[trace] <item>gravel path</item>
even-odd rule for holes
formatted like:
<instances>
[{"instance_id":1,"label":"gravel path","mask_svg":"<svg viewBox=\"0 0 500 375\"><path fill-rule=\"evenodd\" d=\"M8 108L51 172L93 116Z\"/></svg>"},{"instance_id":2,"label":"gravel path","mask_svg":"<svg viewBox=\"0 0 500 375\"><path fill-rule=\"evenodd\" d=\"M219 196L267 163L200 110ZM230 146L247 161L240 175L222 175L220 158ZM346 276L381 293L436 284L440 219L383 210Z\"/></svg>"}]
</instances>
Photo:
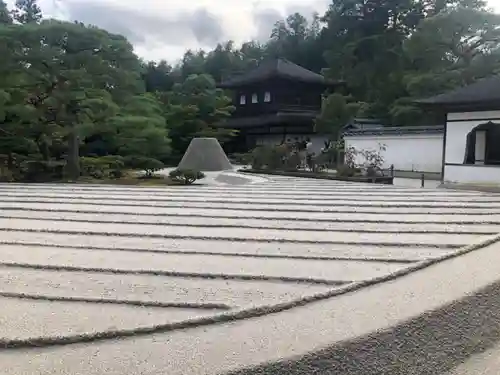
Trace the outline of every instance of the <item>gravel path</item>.
<instances>
[{"instance_id":1,"label":"gravel path","mask_svg":"<svg viewBox=\"0 0 500 375\"><path fill-rule=\"evenodd\" d=\"M60 204L83 204L113 207L114 206L124 206L132 208L137 206L154 207L170 207L195 208L214 209L214 204L219 209L233 209L254 211L258 210L281 211L324 212L373 212L375 209L381 213L401 213L397 210L403 209L409 213L458 213L465 214L469 212L473 213L478 212L495 213L500 209L500 205L491 204L480 202L471 204L463 203L458 203L438 202L430 204L422 204L421 202L393 203L388 202L368 204L361 204L355 201L348 203L336 203L333 205L323 205L323 201L317 201L316 205L308 204L268 204L264 202L258 201L243 203L224 203L225 200L214 202L210 202L206 200L198 202L188 201L166 202L157 202L150 200L100 199L82 199L77 197L71 198L32 198L2 197L2 200L7 203L9 202L50 203L56 207ZM57 199L56 203L53 199Z\"/></svg>"},{"instance_id":2,"label":"gravel path","mask_svg":"<svg viewBox=\"0 0 500 375\"><path fill-rule=\"evenodd\" d=\"M173 303L227 304L234 307L241 307L274 304L299 298L308 295L327 291L330 287L318 285L297 284L257 281L250 282L233 280L234 281L209 279L202 282L198 279L173 278L143 275L119 275L83 272L58 272L38 270L4 268L0 267L0 284L3 292L14 293L23 293L33 295L43 295L53 297L69 297L94 298L99 297L124 301L135 301Z\"/></svg>"},{"instance_id":3,"label":"gravel path","mask_svg":"<svg viewBox=\"0 0 500 375\"><path fill-rule=\"evenodd\" d=\"M391 222L458 222L471 221L480 223L487 222L500 223L500 216L497 212L481 211L474 213L469 212L465 214L460 210L452 210L447 214L432 215L427 213L410 212L406 209L388 212L379 210L373 210L368 213L350 212L321 212L265 210L248 210L228 209L222 210L212 207L207 209L201 208L189 208L189 212L180 207L158 207L136 206L132 209L127 206L105 206L80 204L40 203L1 202L5 215L14 210L57 211L108 213L112 212L127 215L134 214L141 215L145 214L166 216L173 215L188 215L208 217L262 218L314 220L321 221L351 221L362 222L366 221Z\"/></svg>"},{"instance_id":4,"label":"gravel path","mask_svg":"<svg viewBox=\"0 0 500 375\"><path fill-rule=\"evenodd\" d=\"M88 304L84 303L35 301L0 297L0 339L7 340L27 339L44 336L63 336L99 332L120 329L130 329L162 323L170 323L177 322L192 318L210 315L212 312L196 309L184 309L146 308L107 304Z\"/></svg>"},{"instance_id":5,"label":"gravel path","mask_svg":"<svg viewBox=\"0 0 500 375\"><path fill-rule=\"evenodd\" d=\"M245 227L261 229L302 230L349 231L390 232L400 233L405 232L465 232L483 234L494 234L500 232L500 224L486 224L479 226L472 224L434 223L423 223L417 226L411 223L390 223L381 227L379 223L359 223L355 226L348 222L326 222L292 220L271 220L236 218L169 216L135 215L131 214L126 216L120 214L102 213L53 212L41 211L27 212L21 210L8 212L8 218L31 219L37 219L51 221L64 221L139 224L151 224L167 226L232 227Z\"/></svg>"},{"instance_id":6,"label":"gravel path","mask_svg":"<svg viewBox=\"0 0 500 375\"><path fill-rule=\"evenodd\" d=\"M487 239L500 231L500 195L469 192L460 192L277 177L245 184L234 174L224 183L207 186L148 188L50 184L42 185L0 184L0 339L39 338L105 331L127 330L189 320L195 317L215 317L255 308L268 308L285 303L299 304L354 281L365 281L405 269L419 262L455 252L461 247ZM150 371L156 364L135 363L127 365L125 373L118 363L100 371L128 375L143 373L147 367L150 375L166 373L160 368ZM46 374L71 374L71 369L64 360L50 365L42 361ZM190 330L176 332L175 337L186 336L185 342L196 343L196 335ZM19 373L20 364L9 375L27 375L31 368ZM113 347L115 341L108 339L106 343ZM74 347L86 348L93 342ZM298 320L309 319L306 314ZM256 330L269 328L256 326Z\"/></svg>"},{"instance_id":7,"label":"gravel path","mask_svg":"<svg viewBox=\"0 0 500 375\"><path fill-rule=\"evenodd\" d=\"M292 196L288 197L269 197L269 195L263 195L259 197L259 203L270 205L303 205L307 206L322 205L329 205L346 206L355 205L361 207L379 206L383 205L388 207L406 205L417 206L428 204L445 207L460 207L469 206L473 202L475 206L482 208L500 208L500 198L476 197L472 199L468 197L449 197L445 200L441 200L438 205L432 198L416 197L410 201L403 196L387 198L383 195L359 198L354 194L348 197L325 196L321 199L317 198ZM187 200L194 202L239 203L237 204L255 203L255 196L249 195L232 196L227 194L200 195L178 194L174 195L146 194L139 196L135 194L122 194L116 195L111 192L105 194L99 193L78 193L71 197L61 193L49 193L41 192L36 195L24 193L9 193L2 194L4 199L9 200L32 198L40 199L65 200L85 201L89 200L94 201L105 200L122 202L124 200L131 202L183 202Z\"/></svg>"},{"instance_id":8,"label":"gravel path","mask_svg":"<svg viewBox=\"0 0 500 375\"><path fill-rule=\"evenodd\" d=\"M327 231L284 231L273 229L233 228L229 230L225 228L200 228L169 226L159 226L139 224L114 224L66 222L62 225L57 222L22 219L0 219L0 228L19 230L27 228L31 230L50 231L56 232L60 231L86 234L84 233L94 234L160 236L177 238L182 237L207 238L213 238L225 240L243 240L248 239L274 241L303 241L320 243L324 242L351 243L355 242L375 244L396 243L406 243L422 245L430 245L434 244L463 246L481 239L480 235L465 234L457 236L453 233L427 235L429 234L371 233L358 233Z\"/></svg>"},{"instance_id":9,"label":"gravel path","mask_svg":"<svg viewBox=\"0 0 500 375\"><path fill-rule=\"evenodd\" d=\"M118 255L113 251L84 251L72 249L46 248L36 251L28 247L1 245L0 250L0 258L6 264L18 263L34 265L42 265L89 268L96 268L125 270L131 273L143 270L165 272L207 275L266 276L272 278L289 277L314 280L347 281L362 280L383 275L401 269L405 265L382 263L371 263L351 261L300 260L290 259L270 259L231 257L208 255L194 255L188 256L175 254L144 253L139 256L135 253L123 252Z\"/></svg>"},{"instance_id":10,"label":"gravel path","mask_svg":"<svg viewBox=\"0 0 500 375\"><path fill-rule=\"evenodd\" d=\"M335 258L358 259L377 259L381 261L417 261L443 255L454 251L453 249L419 246L415 247L394 245L395 246L378 246L366 245L359 243L350 245L342 244L302 244L298 243L248 242L235 242L225 241L224 246L220 246L222 242L215 240L201 240L178 239L166 241L166 239L146 237L114 237L112 242L109 236L49 233L17 232L1 232L0 244L4 243L31 246L32 250L43 251L36 246L63 247L73 247L81 249L113 249L120 250L185 253L211 253L244 256L277 257Z\"/></svg>"}]
</instances>

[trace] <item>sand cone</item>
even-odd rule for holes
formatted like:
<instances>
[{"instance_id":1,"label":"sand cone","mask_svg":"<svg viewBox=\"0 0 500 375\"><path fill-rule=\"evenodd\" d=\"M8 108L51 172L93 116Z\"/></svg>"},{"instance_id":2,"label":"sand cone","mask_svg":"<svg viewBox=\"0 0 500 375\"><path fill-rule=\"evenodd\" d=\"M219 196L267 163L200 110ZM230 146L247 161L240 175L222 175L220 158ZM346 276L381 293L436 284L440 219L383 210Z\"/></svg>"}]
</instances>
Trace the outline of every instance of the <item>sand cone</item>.
<instances>
[{"instance_id":1,"label":"sand cone","mask_svg":"<svg viewBox=\"0 0 500 375\"><path fill-rule=\"evenodd\" d=\"M220 144L216 138L194 138L189 145L182 159L177 168L180 169L190 169L204 172L232 170L233 168L230 162Z\"/></svg>"}]
</instances>

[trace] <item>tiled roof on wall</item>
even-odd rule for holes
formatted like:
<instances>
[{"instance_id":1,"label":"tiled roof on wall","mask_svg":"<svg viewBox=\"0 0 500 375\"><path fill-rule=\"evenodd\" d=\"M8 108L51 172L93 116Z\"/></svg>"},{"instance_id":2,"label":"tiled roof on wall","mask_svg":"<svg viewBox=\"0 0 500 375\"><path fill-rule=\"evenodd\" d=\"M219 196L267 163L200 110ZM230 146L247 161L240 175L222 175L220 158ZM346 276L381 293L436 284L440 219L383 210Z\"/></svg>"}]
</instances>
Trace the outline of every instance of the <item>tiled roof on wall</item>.
<instances>
[{"instance_id":1,"label":"tiled roof on wall","mask_svg":"<svg viewBox=\"0 0 500 375\"><path fill-rule=\"evenodd\" d=\"M472 104L490 103L500 101L500 76L496 75L491 77L482 79L470 85L456 89L452 91L429 98L417 101L417 104L437 106Z\"/></svg>"},{"instance_id":2,"label":"tiled roof on wall","mask_svg":"<svg viewBox=\"0 0 500 375\"><path fill-rule=\"evenodd\" d=\"M437 126L417 126L395 127L388 127L370 128L349 130L343 133L343 135L348 137L359 136L378 136L395 135L418 134L439 134L444 133L444 125Z\"/></svg>"}]
</instances>

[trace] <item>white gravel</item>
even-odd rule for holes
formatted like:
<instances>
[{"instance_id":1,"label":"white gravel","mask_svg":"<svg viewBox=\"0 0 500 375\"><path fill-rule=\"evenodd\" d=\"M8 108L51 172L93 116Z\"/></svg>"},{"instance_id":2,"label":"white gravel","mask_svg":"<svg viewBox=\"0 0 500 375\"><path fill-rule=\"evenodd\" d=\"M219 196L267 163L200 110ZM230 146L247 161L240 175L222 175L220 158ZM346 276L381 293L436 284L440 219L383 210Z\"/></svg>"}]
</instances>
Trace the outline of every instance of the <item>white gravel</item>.
<instances>
[{"instance_id":1,"label":"white gravel","mask_svg":"<svg viewBox=\"0 0 500 375\"><path fill-rule=\"evenodd\" d=\"M168 303L224 304L236 309L287 302L332 289L335 285L319 285L313 281L357 281L385 275L413 264L392 261L416 262L453 252L449 245L462 246L485 239L487 234L500 230L500 195L326 181L273 177L268 182L236 186L138 187L46 184L42 185L0 184L0 271L0 292L26 294L56 298L81 298ZM154 325L220 313L216 310L138 307L109 304L20 300L16 298L0 298L0 337L23 338L49 335L56 336ZM169 364L170 357L163 357L173 345L183 350L176 359L187 363L192 359L184 356L184 348L196 358L204 350L198 340L208 327L139 339L107 341L101 346L90 344L70 346L113 364L102 368L85 368L90 373L103 374L123 366L122 375L171 372L182 364ZM59 369L59 375L75 373L58 355L45 362L39 351L29 351L34 361L27 364L7 363L9 375L34 374L33 369L48 375ZM253 326L246 334L262 331L269 340L274 327L252 324L253 319L245 323ZM307 311L313 304L300 310L294 324L304 322L314 326ZM236 323L217 326L221 333L207 347L214 347ZM339 306L332 301L333 308L321 311L322 317L317 323L332 321L332 311ZM134 355L123 365L116 343ZM374 312L352 308L345 315L370 315ZM244 345L270 347L269 343L244 340ZM219 354L227 360L238 347L230 347ZM87 348L107 348L101 357ZM376 302L382 307L391 297L385 295ZM304 338L303 332L293 332L293 323L289 334ZM275 326L281 325L281 315L275 314ZM140 275L141 271L156 272L163 275ZM356 229L366 231L383 231L391 233L351 232ZM310 332L311 348L318 332ZM337 327L350 326L345 317ZM156 363L148 363L152 352ZM43 350L48 356L55 348ZM438 231L451 233L414 233ZM140 349L135 343L146 342ZM161 336L161 346L154 343Z\"/></svg>"},{"instance_id":2,"label":"white gravel","mask_svg":"<svg viewBox=\"0 0 500 375\"><path fill-rule=\"evenodd\" d=\"M90 196L76 195L71 196L65 195L55 195L52 197L48 194L43 195L23 197L11 196L0 196L0 202L9 202L24 201L28 199L32 199L41 202L52 202L56 199L58 203L83 203L129 205L140 205L145 203L167 205L183 204L187 207L192 206L204 206L208 207L216 203L219 207L238 208L253 206L257 208L261 206L275 207L277 209L284 206L291 209L301 210L308 209L321 211L323 208L334 207L339 208L344 207L355 206L361 208L382 208L386 209L397 208L418 208L425 204L434 206L437 208L457 209L468 208L473 204L473 209L484 209L491 210L500 209L500 203L482 202L465 202L443 201L435 200L427 202L421 202L409 200L405 202L401 201L358 201L354 199L348 200L330 200L326 199L316 200L312 198L310 201L287 199L274 199L256 198L252 199L236 198L199 197L191 197L184 199L169 197L157 198L153 196L125 196L115 197L111 195Z\"/></svg>"},{"instance_id":3,"label":"white gravel","mask_svg":"<svg viewBox=\"0 0 500 375\"><path fill-rule=\"evenodd\" d=\"M112 251L85 251L72 249L50 248L36 248L37 252L28 247L0 245L0 259L7 264L15 263L92 268L108 268L132 271L147 270L204 274L215 274L257 276L264 275L272 277L287 277L341 281L363 280L393 272L404 267L400 264L370 263L351 261L298 260L292 259L270 259L231 257L208 255L192 255L188 256L175 254L141 253L119 253Z\"/></svg>"},{"instance_id":4,"label":"white gravel","mask_svg":"<svg viewBox=\"0 0 500 375\"><path fill-rule=\"evenodd\" d=\"M0 297L0 338L5 339L27 339L37 337L53 337L98 332L121 329L131 329L165 323L174 323L197 317L212 315L214 312L198 309L158 308L149 308L104 304L94 304L71 302L54 302L25 300Z\"/></svg>"},{"instance_id":5,"label":"white gravel","mask_svg":"<svg viewBox=\"0 0 500 375\"><path fill-rule=\"evenodd\" d=\"M238 308L274 304L299 298L308 295L328 291L329 286L258 281L219 280L211 279L205 280L177 278L143 275L119 275L83 272L62 272L9 268L0 268L0 283L2 292L19 293L58 297L102 298L126 301L142 301L146 302L223 304Z\"/></svg>"},{"instance_id":6,"label":"white gravel","mask_svg":"<svg viewBox=\"0 0 500 375\"><path fill-rule=\"evenodd\" d=\"M191 252L195 253L210 252L231 254L292 257L293 256L316 258L321 257L374 258L382 260L423 260L455 251L448 249L423 247L379 246L370 246L359 244L348 245L344 244L314 244L278 243L232 242L226 241L222 247L220 241L214 240L163 239L139 237L114 237L111 242L109 236L47 233L13 232L4 232L1 236L1 240L30 246L37 251L44 251L32 245L37 244L57 246L77 247L83 249L93 247L108 249L127 249L137 251L152 250L169 252Z\"/></svg>"},{"instance_id":7,"label":"white gravel","mask_svg":"<svg viewBox=\"0 0 500 375\"><path fill-rule=\"evenodd\" d=\"M282 211L325 212L356 212L360 213L367 212L371 213L376 212L393 214L403 211L406 213L458 213L465 214L479 212L497 213L500 209L494 205L489 205L485 203L477 203L485 206L476 208L461 202L453 205L457 207L448 207L443 203L439 203L433 204L429 207L422 207L421 204L412 204L410 200L407 205L386 203L383 207L375 205L366 205L356 204L356 206L347 206L336 203L335 205L277 205L258 203L226 203L202 202L193 202L189 201L181 202L166 202L160 203L148 201L109 200L105 199L95 200L69 199L57 199L57 202L50 198L34 198L33 207L37 207L37 203L41 204L48 203L54 208L60 207L61 204L101 205L110 207L121 206L128 207L130 212L138 207L143 206L147 206L156 208L161 207L181 207L185 209L198 208L209 209L256 210ZM0 202L3 207L12 207L8 203L19 203L20 198L13 198L3 197ZM29 201L31 198L26 198L25 201Z\"/></svg>"},{"instance_id":8,"label":"white gravel","mask_svg":"<svg viewBox=\"0 0 500 375\"><path fill-rule=\"evenodd\" d=\"M0 219L0 228L21 230L28 227L32 230L62 231L99 234L105 233L118 234L153 235L183 237L201 237L223 239L251 239L281 241L345 242L368 243L373 244L384 243L415 244L430 245L434 244L447 245L458 245L463 246L469 243L480 240L482 235L435 234L431 236L427 234L371 233L355 233L330 231L326 232L318 231L284 231L272 229L235 228L229 230L225 228L201 228L131 224L110 224L65 222L64 224L56 222L19 219Z\"/></svg>"},{"instance_id":9,"label":"white gravel","mask_svg":"<svg viewBox=\"0 0 500 375\"><path fill-rule=\"evenodd\" d=\"M310 193L306 190L290 189L288 185L283 186L270 184L251 186L243 188L233 187L229 188L217 187L163 187L159 188L149 187L90 185L38 185L34 184L24 185L0 184L0 195L13 193L18 194L31 194L36 195L48 193L66 194L77 195L81 193L86 194L107 194L115 196L134 195L140 191L143 195L152 194L159 197L168 196L207 196L236 197L267 197L271 194L278 193L284 196L290 196L310 198ZM325 191L315 191L315 195L334 198L349 197L359 200L369 200L373 198L394 199L398 200L407 197L414 197L418 199L433 199L457 201L496 201L500 200L500 194L493 194L469 191L414 189L379 189L373 186L363 190L363 195L359 194L360 189L355 186L347 189L343 186L335 185Z\"/></svg>"},{"instance_id":10,"label":"white gravel","mask_svg":"<svg viewBox=\"0 0 500 375\"><path fill-rule=\"evenodd\" d=\"M167 202L202 202L223 200L228 203L257 203L283 205L299 205L314 206L354 204L361 206L375 206L379 205L396 206L403 204L410 204L416 206L423 204L435 204L441 206L473 205L485 208L500 208L500 198L484 197L456 197L438 196L426 197L418 196L410 201L404 196L387 198L382 194L377 196L361 197L357 194L351 194L350 196L338 197L334 195L319 197L298 197L294 195L287 197L267 195L256 196L248 194L235 196L231 194L177 194L173 195L155 194L119 194L112 192L100 193L96 192L88 193L39 192L13 192L5 193L0 191L0 200L12 201L18 199L23 200L31 197L38 200L47 198L54 199L89 200L108 200L112 202L118 200Z\"/></svg>"},{"instance_id":11,"label":"white gravel","mask_svg":"<svg viewBox=\"0 0 500 375\"><path fill-rule=\"evenodd\" d=\"M476 214L470 212L466 213L451 209L451 214L442 213L436 214L430 214L426 212L409 214L409 209L392 210L388 216L387 211L378 209L370 209L371 213L347 212L316 212L294 211L276 211L233 209L218 210L213 204L210 208L190 208L188 213L184 207L159 207L137 206L132 207L124 206L105 206L82 204L39 203L1 202L1 207L10 209L3 211L6 216L13 209L61 210L94 212L98 213L117 212L127 215L134 214L176 215L183 214L200 215L206 217L214 217L227 216L243 218L255 217L262 218L276 218L320 220L331 220L386 221L412 222L416 221L439 222L454 222L473 221L482 222L486 221L500 223L500 209L492 213L488 211L486 215L482 209Z\"/></svg>"},{"instance_id":12,"label":"white gravel","mask_svg":"<svg viewBox=\"0 0 500 375\"><path fill-rule=\"evenodd\" d=\"M259 228L298 230L311 229L309 230L354 231L395 232L430 232L434 231L443 232L451 232L459 234L463 232L469 232L481 234L490 234L500 232L500 223L492 225L478 223L474 225L426 223L417 225L409 223L390 224L386 223L361 223L355 224L347 222L332 222L272 220L237 218L198 217L152 216L131 214L126 216L121 214L101 213L89 214L89 213L45 211L41 212L11 211L4 212L0 210L0 214L11 218L32 219L40 218L45 220L62 221L95 221L111 223L128 223L155 224L184 226L227 226L238 227L236 226Z\"/></svg>"}]
</instances>

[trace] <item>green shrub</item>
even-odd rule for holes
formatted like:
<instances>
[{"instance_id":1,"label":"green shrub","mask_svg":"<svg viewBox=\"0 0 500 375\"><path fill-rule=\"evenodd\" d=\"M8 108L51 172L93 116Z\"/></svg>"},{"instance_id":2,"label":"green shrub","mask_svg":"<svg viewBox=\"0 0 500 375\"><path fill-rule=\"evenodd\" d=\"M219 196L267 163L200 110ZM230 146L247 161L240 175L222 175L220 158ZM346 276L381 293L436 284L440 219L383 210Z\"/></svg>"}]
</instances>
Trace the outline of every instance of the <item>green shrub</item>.
<instances>
[{"instance_id":1,"label":"green shrub","mask_svg":"<svg viewBox=\"0 0 500 375\"><path fill-rule=\"evenodd\" d=\"M195 182L195 181L199 179L203 179L205 177L204 173L200 171L190 170L175 169L169 173L169 177L170 177L172 181L180 183L185 185L189 185Z\"/></svg>"},{"instance_id":2,"label":"green shrub","mask_svg":"<svg viewBox=\"0 0 500 375\"><path fill-rule=\"evenodd\" d=\"M352 177L360 174L360 170L355 168L350 167L346 165L342 165L337 168L337 176L344 177Z\"/></svg>"},{"instance_id":3,"label":"green shrub","mask_svg":"<svg viewBox=\"0 0 500 375\"><path fill-rule=\"evenodd\" d=\"M235 153L229 156L229 158L233 164L236 164L246 166L250 164L252 164L253 156L251 152L249 153Z\"/></svg>"},{"instance_id":4,"label":"green shrub","mask_svg":"<svg viewBox=\"0 0 500 375\"><path fill-rule=\"evenodd\" d=\"M124 162L127 167L132 169L144 171L145 177L148 178L153 178L154 173L164 168L164 164L159 160L151 158L140 156L129 156L124 158Z\"/></svg>"},{"instance_id":5,"label":"green shrub","mask_svg":"<svg viewBox=\"0 0 500 375\"><path fill-rule=\"evenodd\" d=\"M64 168L66 164L64 161L53 161L33 160L29 160L21 163L20 174L19 180L26 182L47 182L61 180L63 179L64 172Z\"/></svg>"},{"instance_id":6,"label":"green shrub","mask_svg":"<svg viewBox=\"0 0 500 375\"><path fill-rule=\"evenodd\" d=\"M96 157L80 157L81 174L84 176L100 179L107 178L120 178L123 174L124 162L122 157L118 156L108 155L110 156Z\"/></svg>"},{"instance_id":7,"label":"green shrub","mask_svg":"<svg viewBox=\"0 0 500 375\"><path fill-rule=\"evenodd\" d=\"M0 182L11 182L15 181L13 172L6 167L0 166Z\"/></svg>"},{"instance_id":8,"label":"green shrub","mask_svg":"<svg viewBox=\"0 0 500 375\"><path fill-rule=\"evenodd\" d=\"M291 169L295 170L297 169L294 158L295 154L293 154L287 144L282 145L269 145L256 147L251 153L251 164L253 169L265 169L276 170Z\"/></svg>"}]
</instances>

